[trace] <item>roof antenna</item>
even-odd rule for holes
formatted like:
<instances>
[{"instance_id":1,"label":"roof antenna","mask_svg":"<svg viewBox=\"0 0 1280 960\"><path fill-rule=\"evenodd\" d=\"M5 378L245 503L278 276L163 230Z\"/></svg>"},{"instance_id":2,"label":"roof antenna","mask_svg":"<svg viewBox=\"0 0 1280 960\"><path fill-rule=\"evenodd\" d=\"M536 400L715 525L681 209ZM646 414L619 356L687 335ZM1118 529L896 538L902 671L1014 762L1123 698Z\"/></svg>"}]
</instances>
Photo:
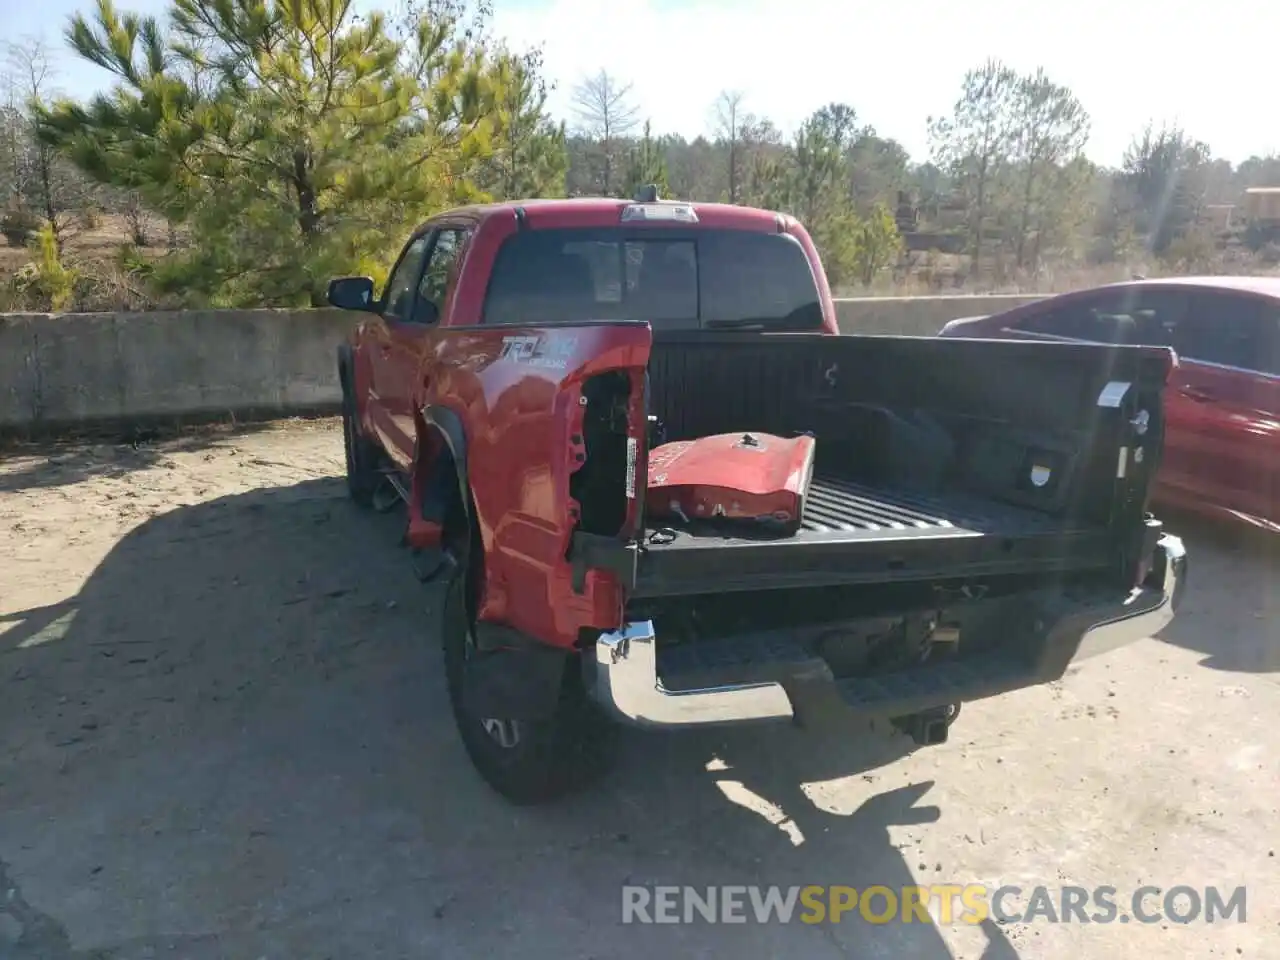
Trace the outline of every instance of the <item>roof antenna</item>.
<instances>
[{"instance_id":1,"label":"roof antenna","mask_svg":"<svg viewBox=\"0 0 1280 960\"><path fill-rule=\"evenodd\" d=\"M634 197L634 202L639 203L654 203L659 201L659 190L657 184L647 184L638 187L635 192Z\"/></svg>"}]
</instances>

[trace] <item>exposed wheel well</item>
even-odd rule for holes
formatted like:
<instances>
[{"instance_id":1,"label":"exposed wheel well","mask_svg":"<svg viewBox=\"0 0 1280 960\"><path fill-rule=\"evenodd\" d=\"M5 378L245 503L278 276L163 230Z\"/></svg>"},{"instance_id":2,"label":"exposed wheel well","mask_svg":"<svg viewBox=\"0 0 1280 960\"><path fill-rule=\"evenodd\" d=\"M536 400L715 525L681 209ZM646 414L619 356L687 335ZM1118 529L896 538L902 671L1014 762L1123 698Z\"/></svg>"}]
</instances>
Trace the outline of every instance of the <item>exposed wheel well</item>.
<instances>
[{"instance_id":1,"label":"exposed wheel well","mask_svg":"<svg viewBox=\"0 0 1280 960\"><path fill-rule=\"evenodd\" d=\"M449 546L462 546L461 538L470 535L472 526L471 512L463 498L463 479L459 473L457 462L448 447L444 445L433 459L429 469L440 478L438 483L432 483L431 487L439 491L442 501L441 515L445 543Z\"/></svg>"},{"instance_id":2,"label":"exposed wheel well","mask_svg":"<svg viewBox=\"0 0 1280 960\"><path fill-rule=\"evenodd\" d=\"M483 544L475 517L475 509L465 468L465 440L457 432L450 436L448 419L429 416L429 410L416 418L418 432L414 465L415 486L420 492L421 500L411 508L422 511L423 516L441 523L441 546L451 554L467 577L467 594L468 612L473 622L478 611L484 576Z\"/></svg>"},{"instance_id":3,"label":"exposed wheel well","mask_svg":"<svg viewBox=\"0 0 1280 960\"><path fill-rule=\"evenodd\" d=\"M429 508L437 513L441 522L465 520L469 524L474 514L467 464L466 436L459 416L447 407L434 406L424 408L415 417L416 436L414 470L416 479L424 481L420 486L424 499L419 506L427 517ZM460 510L462 518L451 516Z\"/></svg>"}]
</instances>

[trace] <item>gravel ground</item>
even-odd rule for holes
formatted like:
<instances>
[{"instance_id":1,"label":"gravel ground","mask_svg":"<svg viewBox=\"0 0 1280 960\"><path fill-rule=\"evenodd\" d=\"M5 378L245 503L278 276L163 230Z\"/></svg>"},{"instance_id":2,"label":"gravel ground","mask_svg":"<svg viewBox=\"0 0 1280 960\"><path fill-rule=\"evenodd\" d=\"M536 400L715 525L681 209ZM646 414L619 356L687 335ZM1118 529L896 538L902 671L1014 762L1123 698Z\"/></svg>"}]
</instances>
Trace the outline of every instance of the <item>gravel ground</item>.
<instances>
[{"instance_id":1,"label":"gravel ground","mask_svg":"<svg viewBox=\"0 0 1280 960\"><path fill-rule=\"evenodd\" d=\"M434 634L436 596L416 582L397 543L397 516L362 514L344 499L338 425L316 420L236 433L211 430L138 446L76 445L5 452L0 474L0 959L400 958L905 957L917 958L1280 957L1280 735L1280 644L1276 616L1274 543L1247 542L1184 523L1193 565L1185 611L1165 633L1074 669L1062 682L967 707L948 745L914 751L900 737L801 733L787 728L725 734L626 734L617 770L600 786L548 808L512 809L475 777L451 725ZM1246 923L933 923L870 925L855 917L838 924L621 925L622 884L900 885L918 883L1115 886L1122 910L1138 885L1247 888Z\"/></svg>"}]
</instances>

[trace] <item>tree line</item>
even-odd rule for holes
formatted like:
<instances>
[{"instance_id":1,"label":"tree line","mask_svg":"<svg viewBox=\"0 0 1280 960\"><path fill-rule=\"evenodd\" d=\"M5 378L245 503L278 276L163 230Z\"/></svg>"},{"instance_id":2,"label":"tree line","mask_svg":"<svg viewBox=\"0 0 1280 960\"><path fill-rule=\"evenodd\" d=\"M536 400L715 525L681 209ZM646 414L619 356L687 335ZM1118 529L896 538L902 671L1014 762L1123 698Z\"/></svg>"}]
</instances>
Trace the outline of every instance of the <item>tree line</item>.
<instances>
[{"instance_id":1,"label":"tree line","mask_svg":"<svg viewBox=\"0 0 1280 960\"><path fill-rule=\"evenodd\" d=\"M764 206L798 215L813 235L834 286L863 285L913 269L913 256L932 251L955 255L967 279L1033 278L1050 263L1125 263L1138 255L1189 269L1236 239L1266 255L1280 248L1247 230L1237 239L1210 224L1213 205L1234 202L1246 185L1280 185L1280 157L1254 158L1234 167L1177 126L1139 132L1117 168L1100 167L1086 157L1091 120L1083 103L1040 70L1023 75L994 60L967 72L950 111L928 120L928 157L912 158L901 144L862 122L853 104L828 103L788 133L755 112L742 92L724 91L709 108L708 132L693 139L654 133L625 80L602 70L572 87L570 117L552 117L545 66L538 50L517 50L491 32L489 0L408 0L394 13L357 14L348 0L171 0L165 20L117 11L110 0L98 0L95 11L72 17L64 36L73 53L113 75L109 89L83 103L55 95L49 51L35 43L10 48L0 111L0 180L7 194L0 229L11 244L35 244L36 261L3 282L10 301L73 307L93 297L94 269L70 261L68 243L106 214L129 225L114 272L116 293L143 304L290 305L319 303L330 276L360 272L382 279L398 242L418 221L446 207L491 199L592 195L628 197L642 184L656 183L666 196Z\"/></svg>"},{"instance_id":2,"label":"tree line","mask_svg":"<svg viewBox=\"0 0 1280 960\"><path fill-rule=\"evenodd\" d=\"M711 107L711 130L692 140L670 135L652 139L630 100L630 87L603 71L575 88L576 121L567 140L569 194L609 193L640 179L669 185L673 195L764 206L797 214L814 234L835 283L867 283L881 270L908 262L903 249L957 253L968 261L970 276L1034 278L1047 263L1116 264L1144 261L1170 269L1206 269L1233 245L1265 255L1233 266L1245 269L1280 265L1274 225L1268 233L1239 215L1228 225L1224 208L1237 204L1246 187L1280 186L1280 156L1252 157L1235 167L1177 125L1145 125L1113 168L1095 163L1087 157L1091 121L1086 108L1069 88L1056 83L1041 69L1022 75L997 60L988 60L966 73L950 111L927 120L928 156L913 159L902 144L861 121L853 105L834 102L815 110L789 137L769 120L752 113L743 94L726 90ZM635 158L649 158L633 170Z\"/></svg>"}]
</instances>

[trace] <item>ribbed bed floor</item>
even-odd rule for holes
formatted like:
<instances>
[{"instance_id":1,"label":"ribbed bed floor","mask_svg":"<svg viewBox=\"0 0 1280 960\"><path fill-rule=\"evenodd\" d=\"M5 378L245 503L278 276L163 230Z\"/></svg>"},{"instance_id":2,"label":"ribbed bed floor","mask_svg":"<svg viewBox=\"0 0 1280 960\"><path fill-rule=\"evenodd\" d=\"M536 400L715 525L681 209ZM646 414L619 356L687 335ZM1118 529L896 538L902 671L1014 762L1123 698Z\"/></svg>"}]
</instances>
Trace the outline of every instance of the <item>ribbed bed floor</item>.
<instances>
[{"instance_id":1,"label":"ribbed bed floor","mask_svg":"<svg viewBox=\"0 0 1280 960\"><path fill-rule=\"evenodd\" d=\"M952 528L983 532L999 532L1011 527L1019 531L1037 530L1061 526L1059 520L1029 509L996 503L968 495L952 494L942 497L888 492L837 479L815 478L811 486L802 523L802 531L820 533L938 528Z\"/></svg>"},{"instance_id":2,"label":"ribbed bed floor","mask_svg":"<svg viewBox=\"0 0 1280 960\"><path fill-rule=\"evenodd\" d=\"M858 539L861 533L874 540L892 533L941 535L950 530L957 534L1029 535L1062 530L1062 520L1029 509L997 503L970 495L950 494L941 497L886 491L843 480L816 476L811 483L800 530L792 539ZM737 538L757 539L753 535L722 526L718 529L701 525L689 531L658 525L677 536L669 542L652 542L651 548L689 545L690 540Z\"/></svg>"}]
</instances>

